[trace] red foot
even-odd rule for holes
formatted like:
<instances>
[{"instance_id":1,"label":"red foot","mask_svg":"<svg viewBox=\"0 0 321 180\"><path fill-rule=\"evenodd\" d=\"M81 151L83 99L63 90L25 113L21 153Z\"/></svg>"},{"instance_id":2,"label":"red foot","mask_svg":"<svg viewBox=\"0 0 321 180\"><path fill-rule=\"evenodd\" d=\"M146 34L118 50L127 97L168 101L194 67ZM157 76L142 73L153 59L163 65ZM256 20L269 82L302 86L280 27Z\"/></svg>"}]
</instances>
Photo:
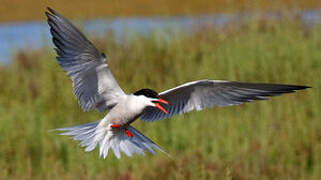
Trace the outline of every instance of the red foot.
<instances>
[{"instance_id":1,"label":"red foot","mask_svg":"<svg viewBox=\"0 0 321 180\"><path fill-rule=\"evenodd\" d=\"M119 128L121 126L118 124L112 124L111 127L114 128Z\"/></svg>"},{"instance_id":2,"label":"red foot","mask_svg":"<svg viewBox=\"0 0 321 180\"><path fill-rule=\"evenodd\" d=\"M126 135L129 137L133 137L133 134L127 129L125 129Z\"/></svg>"},{"instance_id":3,"label":"red foot","mask_svg":"<svg viewBox=\"0 0 321 180\"><path fill-rule=\"evenodd\" d=\"M133 137L133 134L127 129L125 129L125 132L128 137ZM112 124L111 127L114 128L119 128L122 126L118 124Z\"/></svg>"}]
</instances>

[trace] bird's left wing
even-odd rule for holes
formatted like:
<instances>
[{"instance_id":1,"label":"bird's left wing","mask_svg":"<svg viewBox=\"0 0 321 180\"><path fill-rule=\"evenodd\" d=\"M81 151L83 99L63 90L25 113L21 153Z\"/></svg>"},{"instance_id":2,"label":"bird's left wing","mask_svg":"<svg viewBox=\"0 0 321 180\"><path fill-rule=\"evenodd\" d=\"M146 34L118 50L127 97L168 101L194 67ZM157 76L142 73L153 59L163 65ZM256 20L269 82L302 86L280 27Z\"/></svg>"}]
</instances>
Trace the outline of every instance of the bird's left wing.
<instances>
[{"instance_id":1,"label":"bird's left wing","mask_svg":"<svg viewBox=\"0 0 321 180\"><path fill-rule=\"evenodd\" d=\"M160 97L168 102L170 105L164 105L164 109L168 112L168 115L153 107L149 107L144 110L141 119L145 121L151 121L168 118L174 115L188 112L194 110L200 111L205 108L209 108L215 106L226 106L237 105L255 100L261 100L266 99L270 96L276 96L285 93L290 93L302 89L309 88L305 86L273 84L255 83L250 83L226 81L214 80L200 80L187 83L179 86L160 93Z\"/></svg>"},{"instance_id":2,"label":"bird's left wing","mask_svg":"<svg viewBox=\"0 0 321 180\"><path fill-rule=\"evenodd\" d=\"M74 26L66 19L53 10L48 7L48 12L46 12L53 42L55 44L57 53L57 60L60 66L66 71L68 76L70 76L73 82L73 88L75 96L78 99L79 103L83 110L87 111L95 109L99 111L105 111L117 104L120 98L125 94L114 78L107 64L105 55L100 53L88 39Z\"/></svg>"}]
</instances>

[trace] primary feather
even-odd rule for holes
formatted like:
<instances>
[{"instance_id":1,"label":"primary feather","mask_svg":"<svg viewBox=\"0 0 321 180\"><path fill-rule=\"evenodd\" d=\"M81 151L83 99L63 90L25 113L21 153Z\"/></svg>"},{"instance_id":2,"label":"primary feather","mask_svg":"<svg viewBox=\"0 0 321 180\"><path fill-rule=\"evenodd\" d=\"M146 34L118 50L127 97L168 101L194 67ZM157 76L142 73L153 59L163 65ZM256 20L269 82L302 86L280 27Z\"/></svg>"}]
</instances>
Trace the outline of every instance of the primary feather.
<instances>
[{"instance_id":1,"label":"primary feather","mask_svg":"<svg viewBox=\"0 0 321 180\"><path fill-rule=\"evenodd\" d=\"M160 113L159 110L150 107L146 108L141 117L142 120L147 121L153 121L170 117L174 115L189 112L193 110L199 111L205 108L210 108L216 105L220 107L225 106L237 105L255 100L261 100L266 99L271 96L276 96L285 93L290 93L302 89L309 88L305 86L273 84L257 83L249 83L228 81L212 80L200 80L198 81L193 81L165 91L159 94L161 98L169 102L169 105L165 105L165 110L167 110L168 114Z\"/></svg>"},{"instance_id":2,"label":"primary feather","mask_svg":"<svg viewBox=\"0 0 321 180\"><path fill-rule=\"evenodd\" d=\"M106 111L118 103L119 97L123 96L124 93L114 78L106 62L105 55L101 54L87 38L67 20L52 9L48 8L49 12L46 12L50 29L52 35L52 39L56 47L57 55L58 53L57 60L59 64L67 73L67 75L71 77L73 84L73 90L75 95L79 101L79 103L83 110L87 111L95 109L99 111Z\"/></svg>"}]
</instances>

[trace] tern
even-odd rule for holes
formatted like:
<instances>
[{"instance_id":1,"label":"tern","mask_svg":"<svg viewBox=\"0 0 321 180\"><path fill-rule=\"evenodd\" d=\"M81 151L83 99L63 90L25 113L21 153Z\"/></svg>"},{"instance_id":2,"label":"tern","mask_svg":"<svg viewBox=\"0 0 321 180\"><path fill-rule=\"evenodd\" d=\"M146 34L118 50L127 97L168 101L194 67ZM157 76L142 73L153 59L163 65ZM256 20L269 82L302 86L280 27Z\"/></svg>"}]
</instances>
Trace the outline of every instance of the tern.
<instances>
[{"instance_id":1,"label":"tern","mask_svg":"<svg viewBox=\"0 0 321 180\"><path fill-rule=\"evenodd\" d=\"M195 110L199 111L205 108L210 108L214 106L226 106L237 105L255 100L264 100L271 96L276 96L285 93L289 93L308 88L308 86L277 84L253 83L218 80L200 80L186 83L177 87L158 93L156 91L146 88L137 91L133 93L126 93L122 90L113 76L107 63L107 59L104 53L100 53L90 41L72 24L65 18L49 7L46 15L55 49L57 54L56 58L59 64L71 79L75 97L84 111L96 110L99 112L108 112L103 119L90 123L63 128L55 129L63 132L60 134L72 136L74 140L80 141L80 145L88 152L99 146L99 157L106 158L110 149L112 149L115 156L119 159L122 152L127 156L131 156L134 154L144 155L145 151L154 154L156 150L166 153L165 151L148 138L130 125L139 118L144 121L153 121L172 117L173 115L185 113Z\"/></svg>"}]
</instances>

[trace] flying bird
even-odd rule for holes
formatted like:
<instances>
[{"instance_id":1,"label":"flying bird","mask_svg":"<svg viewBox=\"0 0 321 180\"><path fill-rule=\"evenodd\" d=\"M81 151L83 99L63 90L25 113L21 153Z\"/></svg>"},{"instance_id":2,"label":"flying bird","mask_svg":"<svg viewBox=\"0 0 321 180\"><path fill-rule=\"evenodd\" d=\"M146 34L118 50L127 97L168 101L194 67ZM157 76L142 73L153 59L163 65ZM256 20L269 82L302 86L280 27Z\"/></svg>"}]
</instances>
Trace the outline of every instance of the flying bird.
<instances>
[{"instance_id":1,"label":"flying bird","mask_svg":"<svg viewBox=\"0 0 321 180\"><path fill-rule=\"evenodd\" d=\"M71 79L73 88L74 95L78 100L79 104L84 111L96 110L100 112L108 112L103 119L90 123L57 129L63 135L73 136L73 139L80 141L80 146L85 147L85 151L91 151L99 146L100 157L106 158L110 149L112 149L115 156L120 159L122 153L128 156L135 154L143 155L146 151L154 154L156 150L166 152L148 138L130 125L139 118L144 121L152 121L169 118L175 115L189 112L193 110L197 111L215 106L226 106L237 105L255 100L261 100L266 99L271 96L275 96L307 88L307 86L275 84L238 82L233 81L213 80L200 80L186 83L177 87L158 93L154 90L145 88L132 93L125 93L121 88L115 79L106 61L106 56L98 51L92 43L72 24L65 18L49 7L46 14L57 56L56 58L59 64Z\"/></svg>"}]
</instances>

